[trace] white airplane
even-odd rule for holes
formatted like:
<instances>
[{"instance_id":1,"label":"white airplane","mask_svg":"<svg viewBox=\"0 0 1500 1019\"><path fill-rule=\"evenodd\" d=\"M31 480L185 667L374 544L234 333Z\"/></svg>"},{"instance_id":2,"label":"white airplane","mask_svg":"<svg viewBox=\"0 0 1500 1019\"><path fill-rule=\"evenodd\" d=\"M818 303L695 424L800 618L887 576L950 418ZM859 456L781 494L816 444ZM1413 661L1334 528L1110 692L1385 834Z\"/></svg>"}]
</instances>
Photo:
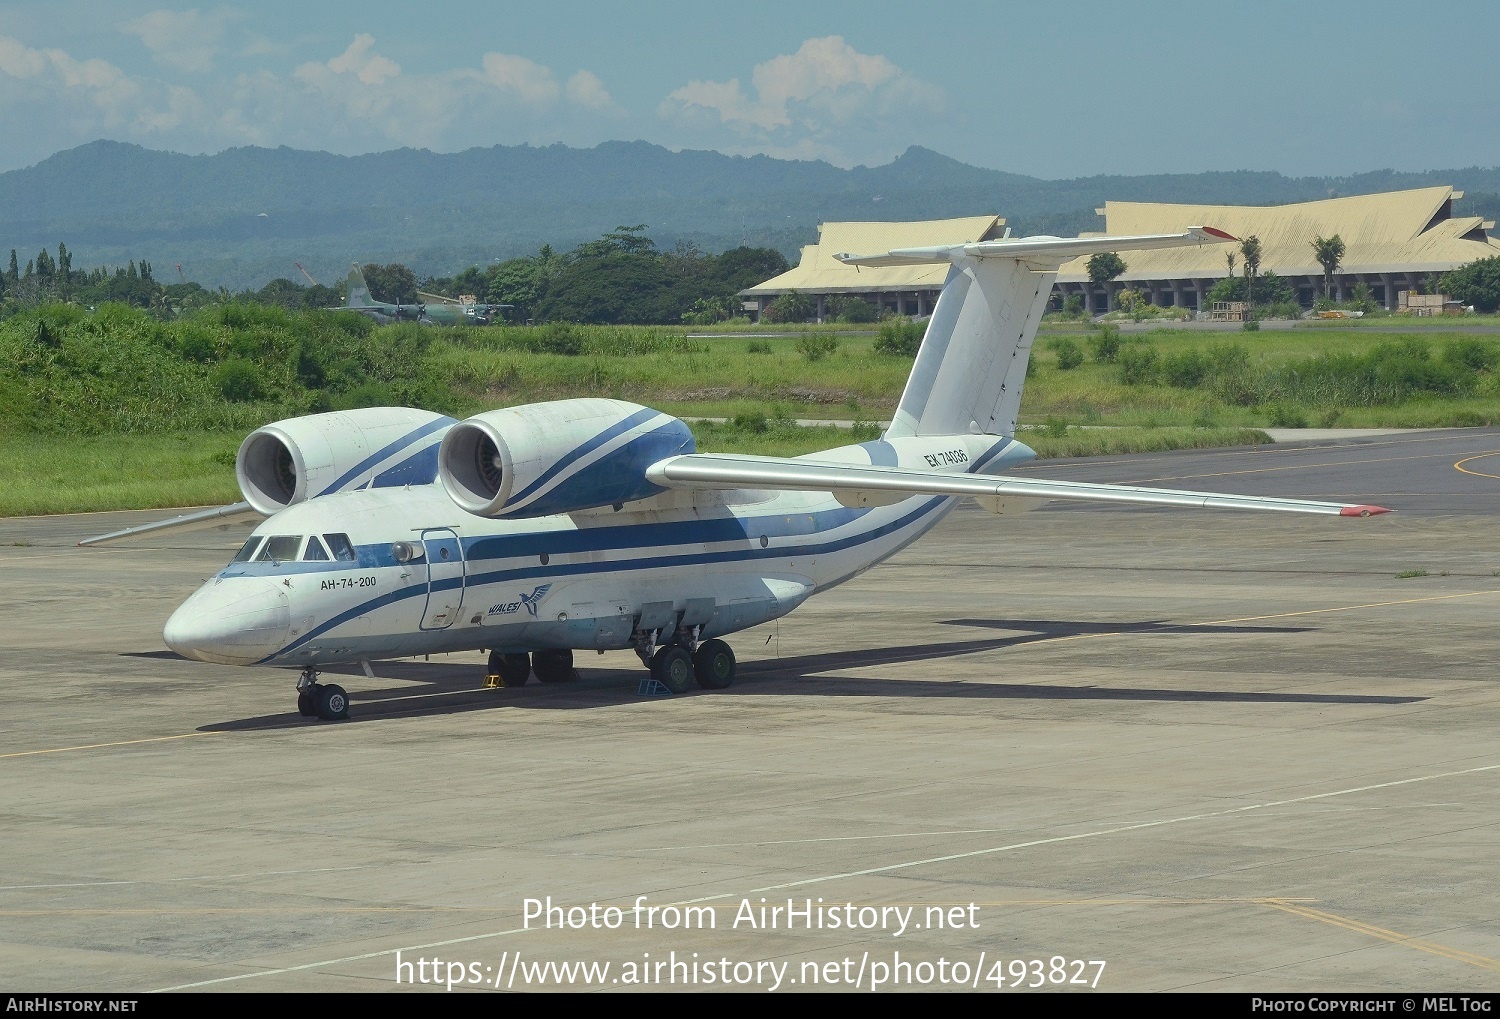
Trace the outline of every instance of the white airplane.
<instances>
[{"instance_id":1,"label":"white airplane","mask_svg":"<svg viewBox=\"0 0 1500 1019\"><path fill-rule=\"evenodd\" d=\"M491 673L505 686L572 679L574 650L633 649L669 690L728 687L735 679L735 655L722 637L790 613L810 596L861 574L929 531L965 496L996 513L1013 513L1052 499L1367 516L1389 511L1379 507L1012 477L1002 472L1036 455L1013 436L1030 350L1059 265L1081 254L1224 242L1232 236L1196 226L1181 234L1098 238L1019 238L839 258L854 266L952 263L893 421L881 439L794 458L697 453L688 426L668 414L612 399L573 399L492 411L461 421L414 409L379 408L290 419L258 429L241 444L235 469L245 502L91 539L86 544L261 515L265 518L232 561L183 603L164 625L165 643L185 657L212 663L300 668L298 710L328 720L347 717L349 699L342 687L318 682L319 668L388 658L488 648Z\"/></svg>"}]
</instances>

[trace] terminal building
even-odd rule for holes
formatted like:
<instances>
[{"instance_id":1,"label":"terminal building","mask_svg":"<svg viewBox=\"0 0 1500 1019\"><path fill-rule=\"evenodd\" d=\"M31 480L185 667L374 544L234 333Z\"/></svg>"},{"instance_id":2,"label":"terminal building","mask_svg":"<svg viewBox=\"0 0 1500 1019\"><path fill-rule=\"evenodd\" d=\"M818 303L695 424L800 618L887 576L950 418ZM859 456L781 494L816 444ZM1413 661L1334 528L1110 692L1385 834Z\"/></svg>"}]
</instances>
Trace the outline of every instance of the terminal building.
<instances>
[{"instance_id":1,"label":"terminal building","mask_svg":"<svg viewBox=\"0 0 1500 1019\"><path fill-rule=\"evenodd\" d=\"M1496 223L1453 214L1453 204L1463 193L1444 186L1275 206L1217 206L1109 201L1099 211L1106 229L1095 236L1175 233L1196 225L1214 226L1238 237L1258 236L1262 249L1260 272L1273 272L1295 287L1303 307L1310 307L1323 290L1323 269L1314 256L1313 239L1339 235L1346 251L1333 281L1335 300L1346 299L1360 282L1368 285L1375 300L1394 312L1402 291L1416 292L1429 276L1446 272L1482 258L1500 255L1500 240L1489 236ZM832 296L858 295L886 311L919 317L929 313L948 268L944 265L852 269L833 258L839 252L870 254L896 248L994 239L1003 235L1005 221L995 215L960 219L904 223L829 223L821 225L819 244L804 246L798 266L743 293L748 311L757 313L778 296L793 290L815 299L820 321ZM1055 308L1069 295L1078 295L1095 314L1114 309L1115 294L1128 287L1144 292L1151 304L1206 311L1208 291L1231 272L1225 254L1239 256L1238 245L1222 245L1129 252L1124 274L1104 285L1090 282L1084 258L1062 265L1052 294Z\"/></svg>"}]
</instances>

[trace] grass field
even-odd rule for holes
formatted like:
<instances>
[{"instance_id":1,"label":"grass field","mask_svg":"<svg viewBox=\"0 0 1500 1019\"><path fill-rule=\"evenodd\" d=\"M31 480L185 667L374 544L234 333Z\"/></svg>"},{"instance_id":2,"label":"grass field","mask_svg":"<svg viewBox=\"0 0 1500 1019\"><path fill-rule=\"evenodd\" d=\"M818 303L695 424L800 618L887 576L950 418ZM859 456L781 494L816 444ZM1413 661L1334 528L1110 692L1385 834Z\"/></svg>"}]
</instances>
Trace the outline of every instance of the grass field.
<instances>
[{"instance_id":1,"label":"grass field","mask_svg":"<svg viewBox=\"0 0 1500 1019\"><path fill-rule=\"evenodd\" d=\"M0 445L0 517L113 510L219 505L240 501L232 462L242 436L239 432L184 432L168 434L69 437L63 436L7 437ZM1201 448L1269 442L1264 433L1246 429L1123 429L1098 430L1054 429L1024 431L1020 438L1044 457L1070 457L1179 448ZM880 437L878 427L804 427L768 421L763 429L697 422L692 426L701 451L793 456Z\"/></svg>"},{"instance_id":2,"label":"grass field","mask_svg":"<svg viewBox=\"0 0 1500 1019\"><path fill-rule=\"evenodd\" d=\"M79 318L60 335L12 326L10 375L0 364L0 402L13 409L9 418L0 412L0 515L211 504L236 501L232 454L250 425L323 407L408 402L462 415L497 407L580 396L613 396L689 418L739 419L740 425L694 424L701 450L795 455L874 437L879 429L798 428L794 419L888 421L911 369L909 358L878 354L869 327L783 328L770 338L735 331L689 338L685 328L576 327L436 330L408 324L345 337L328 373L352 379L343 389L316 390L299 382L297 329L318 329L318 323L261 314L250 325L175 323L163 327L122 315L118 335L105 319ZM1409 333L1372 332L1358 321L1298 330L1219 334L1168 328L1122 335L1119 359L1098 364L1089 351L1093 334L1039 336L1021 410L1022 438L1045 456L1070 456L1261 442L1264 427L1455 426L1500 422L1500 338L1455 334L1424 321ZM215 360L173 359L200 334L256 360L252 369L271 382L249 403L221 396ZM1203 372L1184 383L1181 367L1235 364L1235 379ZM1159 369L1127 383L1124 363L1149 354ZM1083 357L1066 371L1060 344L1073 343ZM1363 390L1341 384L1339 373L1368 375ZM386 375L359 375L362 357ZM1297 374L1329 376L1315 387Z\"/></svg>"}]
</instances>

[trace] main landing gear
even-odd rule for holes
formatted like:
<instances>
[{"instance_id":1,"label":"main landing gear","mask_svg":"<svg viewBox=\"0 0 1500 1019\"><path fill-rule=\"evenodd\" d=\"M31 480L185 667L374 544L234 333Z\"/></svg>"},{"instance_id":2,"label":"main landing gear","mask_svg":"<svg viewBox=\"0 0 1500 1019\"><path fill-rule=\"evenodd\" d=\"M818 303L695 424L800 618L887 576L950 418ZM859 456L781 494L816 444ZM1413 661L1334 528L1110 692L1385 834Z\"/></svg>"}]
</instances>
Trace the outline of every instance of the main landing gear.
<instances>
[{"instance_id":1,"label":"main landing gear","mask_svg":"<svg viewBox=\"0 0 1500 1019\"><path fill-rule=\"evenodd\" d=\"M310 666L302 672L297 684L299 714L309 718L315 716L325 721L348 719L349 698L345 690L336 684L321 684L317 682L318 672Z\"/></svg>"},{"instance_id":2,"label":"main landing gear","mask_svg":"<svg viewBox=\"0 0 1500 1019\"><path fill-rule=\"evenodd\" d=\"M533 672L541 683L553 683L570 681L579 678L573 666L573 652L567 649L538 651L529 655L525 653L502 653L498 651L491 651L489 656L487 686L518 687L528 682ZM498 682L488 682L492 678Z\"/></svg>"},{"instance_id":3,"label":"main landing gear","mask_svg":"<svg viewBox=\"0 0 1500 1019\"><path fill-rule=\"evenodd\" d=\"M636 653L649 668L651 676L676 695L685 692L694 680L705 689L723 689L732 685L736 675L736 661L732 650L727 643L716 638L700 642L697 638L701 627L681 629L670 643L657 647L660 630L645 635L636 645Z\"/></svg>"}]
</instances>

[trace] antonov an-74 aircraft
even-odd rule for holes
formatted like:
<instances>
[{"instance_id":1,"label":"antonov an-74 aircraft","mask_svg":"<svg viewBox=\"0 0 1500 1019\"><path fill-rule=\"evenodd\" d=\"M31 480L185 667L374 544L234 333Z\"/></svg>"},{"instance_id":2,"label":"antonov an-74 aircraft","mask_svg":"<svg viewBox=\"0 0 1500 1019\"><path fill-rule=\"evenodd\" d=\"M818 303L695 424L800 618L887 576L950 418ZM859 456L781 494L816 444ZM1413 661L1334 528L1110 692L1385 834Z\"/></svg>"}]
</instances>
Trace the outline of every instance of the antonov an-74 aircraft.
<instances>
[{"instance_id":1,"label":"antonov an-74 aircraft","mask_svg":"<svg viewBox=\"0 0 1500 1019\"><path fill-rule=\"evenodd\" d=\"M882 439L792 458L697 453L688 426L667 414L614 399L572 399L491 411L462 421L408 408L377 408L288 419L252 432L239 449L236 473L245 502L96 538L90 543L260 514L266 518L227 566L183 603L165 624L164 639L178 653L204 662L300 668L298 710L327 720L347 717L348 697L339 686L317 682L321 667L421 654L490 649L490 668L504 686L572 678L574 649L634 649L656 679L673 691L730 686L736 658L722 637L785 615L812 595L857 576L925 534L965 496L1000 514L1054 499L1366 516L1387 511L1379 507L1010 477L1003 471L1036 455L1014 436L1029 353L1059 265L1081 254L1233 241L1214 228L1193 227L1182 234L1068 239L1041 236L838 257L849 265L952 264L893 420Z\"/></svg>"}]
</instances>

